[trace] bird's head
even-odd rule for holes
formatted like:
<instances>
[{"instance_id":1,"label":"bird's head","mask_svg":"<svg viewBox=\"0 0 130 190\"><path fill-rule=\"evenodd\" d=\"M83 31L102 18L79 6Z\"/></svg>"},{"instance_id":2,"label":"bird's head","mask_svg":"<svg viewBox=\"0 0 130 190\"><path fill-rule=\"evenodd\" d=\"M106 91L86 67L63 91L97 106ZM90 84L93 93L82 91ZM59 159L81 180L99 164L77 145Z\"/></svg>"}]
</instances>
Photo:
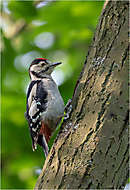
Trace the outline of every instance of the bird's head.
<instances>
[{"instance_id":1,"label":"bird's head","mask_svg":"<svg viewBox=\"0 0 130 190\"><path fill-rule=\"evenodd\" d=\"M43 58L35 58L37 59L33 60L29 68L29 74L31 79L34 80L32 79L42 78L46 75L50 75L54 69L57 65L61 64L61 62L54 63L50 63L47 59Z\"/></svg>"}]
</instances>

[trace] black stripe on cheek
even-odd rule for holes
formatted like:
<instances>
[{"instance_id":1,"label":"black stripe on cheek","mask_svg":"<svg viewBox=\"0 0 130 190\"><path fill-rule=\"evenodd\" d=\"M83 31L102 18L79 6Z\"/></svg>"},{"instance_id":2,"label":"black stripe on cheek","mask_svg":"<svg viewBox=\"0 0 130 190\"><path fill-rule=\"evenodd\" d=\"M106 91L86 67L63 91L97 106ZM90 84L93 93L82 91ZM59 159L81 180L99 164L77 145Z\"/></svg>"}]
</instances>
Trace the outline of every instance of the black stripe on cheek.
<instances>
[{"instance_id":1,"label":"black stripe on cheek","mask_svg":"<svg viewBox=\"0 0 130 190\"><path fill-rule=\"evenodd\" d=\"M31 71L32 74L38 78L45 78L41 75L44 73L48 71L49 69L49 67L46 67L46 68L38 73L34 72L36 71Z\"/></svg>"},{"instance_id":2,"label":"black stripe on cheek","mask_svg":"<svg viewBox=\"0 0 130 190\"><path fill-rule=\"evenodd\" d=\"M35 71L31 71L32 74L38 78L42 78L41 77L40 73L36 73Z\"/></svg>"}]
</instances>

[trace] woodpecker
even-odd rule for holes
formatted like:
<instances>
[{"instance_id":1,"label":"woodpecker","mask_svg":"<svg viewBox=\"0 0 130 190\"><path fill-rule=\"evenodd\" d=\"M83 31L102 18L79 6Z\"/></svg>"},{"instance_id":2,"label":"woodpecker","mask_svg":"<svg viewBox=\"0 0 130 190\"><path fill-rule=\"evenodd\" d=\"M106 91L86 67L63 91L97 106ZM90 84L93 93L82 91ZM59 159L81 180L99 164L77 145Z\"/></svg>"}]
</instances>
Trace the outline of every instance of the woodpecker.
<instances>
[{"instance_id":1,"label":"woodpecker","mask_svg":"<svg viewBox=\"0 0 130 190\"><path fill-rule=\"evenodd\" d=\"M51 74L55 67L61 64L61 62L55 63L51 63L47 60L49 59L42 58L38 58L33 61L32 62L29 68L29 74L31 81L28 88L27 94L26 107L26 111L25 116L28 122L30 133L32 140L32 148L34 152L37 148L37 144L39 144L43 149L45 156L47 157L49 149L48 148L48 141L49 141L52 134L64 114L64 102L62 98L58 89L58 87L54 81L51 76Z\"/></svg>"}]
</instances>

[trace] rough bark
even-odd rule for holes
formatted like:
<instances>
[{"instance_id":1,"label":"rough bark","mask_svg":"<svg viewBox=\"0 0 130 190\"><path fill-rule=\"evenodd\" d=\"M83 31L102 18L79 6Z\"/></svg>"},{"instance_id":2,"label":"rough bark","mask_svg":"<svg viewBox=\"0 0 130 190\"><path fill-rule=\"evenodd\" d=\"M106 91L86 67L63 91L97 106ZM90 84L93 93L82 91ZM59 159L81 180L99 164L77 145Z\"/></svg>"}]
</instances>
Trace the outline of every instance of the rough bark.
<instances>
[{"instance_id":1,"label":"rough bark","mask_svg":"<svg viewBox=\"0 0 130 190\"><path fill-rule=\"evenodd\" d=\"M68 120L64 123L45 163L41 174L37 182L35 189L122 189L126 183L128 178L128 167L129 169L128 160L128 1L109 1L102 13L99 23L96 30L95 35L83 68L75 89L72 101L73 110Z\"/></svg>"}]
</instances>

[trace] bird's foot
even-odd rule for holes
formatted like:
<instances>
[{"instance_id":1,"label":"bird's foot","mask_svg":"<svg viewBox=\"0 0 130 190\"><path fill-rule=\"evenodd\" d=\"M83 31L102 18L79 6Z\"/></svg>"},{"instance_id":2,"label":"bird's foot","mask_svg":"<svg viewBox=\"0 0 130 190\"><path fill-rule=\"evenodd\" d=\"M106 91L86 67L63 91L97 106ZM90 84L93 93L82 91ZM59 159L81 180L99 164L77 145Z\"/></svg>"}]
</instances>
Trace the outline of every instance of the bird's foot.
<instances>
[{"instance_id":1,"label":"bird's foot","mask_svg":"<svg viewBox=\"0 0 130 190\"><path fill-rule=\"evenodd\" d=\"M64 116L64 120L67 120L70 116L71 111L72 113L72 107L71 103L72 101L73 100L69 99L66 105L64 111L65 109L65 113L66 112Z\"/></svg>"}]
</instances>

